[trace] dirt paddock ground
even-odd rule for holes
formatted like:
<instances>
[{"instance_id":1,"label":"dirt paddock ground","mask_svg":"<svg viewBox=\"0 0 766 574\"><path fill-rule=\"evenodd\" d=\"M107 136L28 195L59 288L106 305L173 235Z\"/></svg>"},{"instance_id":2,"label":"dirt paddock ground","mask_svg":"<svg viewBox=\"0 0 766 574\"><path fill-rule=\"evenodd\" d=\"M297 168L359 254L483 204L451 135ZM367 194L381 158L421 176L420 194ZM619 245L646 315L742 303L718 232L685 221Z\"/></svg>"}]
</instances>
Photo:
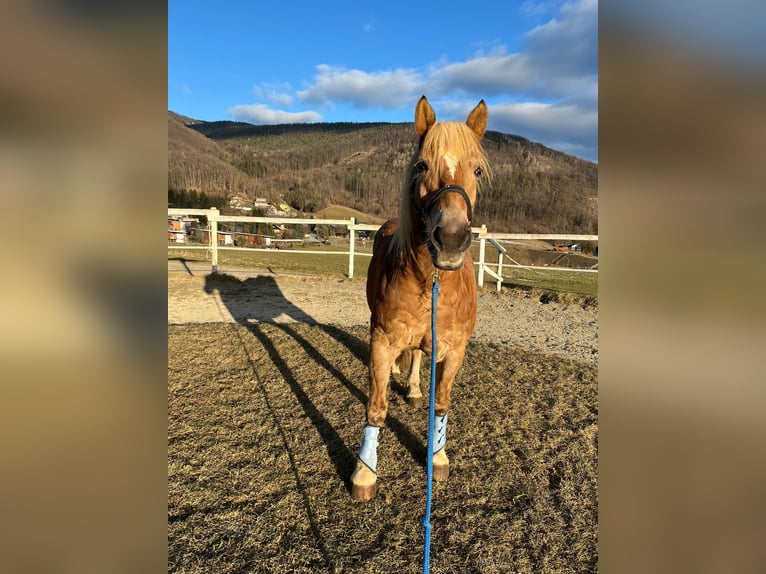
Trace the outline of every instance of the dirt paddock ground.
<instances>
[{"instance_id":1,"label":"dirt paddock ground","mask_svg":"<svg viewBox=\"0 0 766 574\"><path fill-rule=\"evenodd\" d=\"M364 297L364 279L283 276L238 270L224 277L207 277L207 271L168 261L168 518L169 572L421 572L424 503L427 410L407 407L402 380L391 380L389 414L379 448L379 494L371 503L351 502L348 481L361 438L367 392L368 312ZM595 572L597 568L597 309L574 303L546 302L521 291L481 291L477 327L454 387L447 446L451 462L449 481L434 485L431 572ZM428 364L425 360L421 375L427 399Z\"/></svg>"},{"instance_id":2,"label":"dirt paddock ground","mask_svg":"<svg viewBox=\"0 0 766 574\"><path fill-rule=\"evenodd\" d=\"M230 269L222 272L241 281L207 291L203 288L210 264L186 264L169 260L168 291L168 324L180 324L221 322L280 322L301 321L352 327L369 325L369 310L366 303L364 278L349 279L340 277L277 275L265 272ZM477 323L473 339L515 347L596 364L598 357L598 308L575 303L551 302L546 303L524 291L504 289L499 295L491 286L480 292Z\"/></svg>"}]
</instances>

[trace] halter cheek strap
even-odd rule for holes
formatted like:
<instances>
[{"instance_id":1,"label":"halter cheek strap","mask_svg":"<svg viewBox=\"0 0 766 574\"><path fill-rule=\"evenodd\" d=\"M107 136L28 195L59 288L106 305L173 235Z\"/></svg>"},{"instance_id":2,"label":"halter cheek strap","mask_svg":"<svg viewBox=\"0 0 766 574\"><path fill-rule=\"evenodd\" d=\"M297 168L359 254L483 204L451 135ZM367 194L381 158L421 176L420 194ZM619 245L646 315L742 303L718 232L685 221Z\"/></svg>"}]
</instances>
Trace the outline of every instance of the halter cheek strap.
<instances>
[{"instance_id":1,"label":"halter cheek strap","mask_svg":"<svg viewBox=\"0 0 766 574\"><path fill-rule=\"evenodd\" d=\"M427 198L427 202L419 207L411 196L411 205L413 209L424 221L429 213L437 203L440 197L445 193L451 192L456 193L462 196L466 203L468 220L469 224L472 222L472 210L471 201L463 187L455 185L448 185L441 188Z\"/></svg>"}]
</instances>

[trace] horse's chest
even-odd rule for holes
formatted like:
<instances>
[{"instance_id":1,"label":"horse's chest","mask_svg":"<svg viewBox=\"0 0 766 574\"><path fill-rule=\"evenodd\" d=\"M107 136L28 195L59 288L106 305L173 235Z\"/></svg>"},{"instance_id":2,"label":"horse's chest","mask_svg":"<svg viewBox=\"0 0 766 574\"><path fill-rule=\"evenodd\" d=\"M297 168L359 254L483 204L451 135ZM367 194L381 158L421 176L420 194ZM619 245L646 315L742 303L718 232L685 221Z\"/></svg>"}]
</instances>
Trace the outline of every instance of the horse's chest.
<instances>
[{"instance_id":1,"label":"horse's chest","mask_svg":"<svg viewBox=\"0 0 766 574\"><path fill-rule=\"evenodd\" d=\"M394 285L389 285L373 312L372 320L373 327L382 329L396 345L419 348L429 352L431 343L431 321L432 295L430 287L426 290L396 289ZM448 346L456 346L463 345L472 332L475 321L475 307L466 297L447 289L442 289L438 297L437 320L437 336L441 344Z\"/></svg>"}]
</instances>

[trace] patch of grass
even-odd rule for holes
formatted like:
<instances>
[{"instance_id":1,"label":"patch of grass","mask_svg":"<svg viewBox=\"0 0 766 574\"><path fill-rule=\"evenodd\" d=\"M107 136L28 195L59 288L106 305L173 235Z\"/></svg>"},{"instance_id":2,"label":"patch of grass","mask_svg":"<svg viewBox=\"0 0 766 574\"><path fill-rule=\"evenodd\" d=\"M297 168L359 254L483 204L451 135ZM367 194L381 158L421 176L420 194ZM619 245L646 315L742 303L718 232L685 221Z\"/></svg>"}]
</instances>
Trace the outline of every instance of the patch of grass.
<instances>
[{"instance_id":1,"label":"patch of grass","mask_svg":"<svg viewBox=\"0 0 766 574\"><path fill-rule=\"evenodd\" d=\"M348 254L338 254L289 253L283 250L264 251L234 250L220 249L218 265L269 270L276 272L317 275L348 276ZM503 268L503 287L521 289L562 301L568 296L574 302L589 304L595 304L598 293L598 273L588 273L573 271L561 271L542 268L529 269L506 264ZM210 261L210 252L206 250L193 250L173 249L168 251L168 259L184 259L188 261ZM365 278L371 258L366 255L355 255L354 277ZM295 248L316 251L338 251L344 248L338 246L312 245L304 248L299 247ZM493 288L495 281L491 276L485 274L485 288ZM474 255L474 260L478 261L478 255Z\"/></svg>"},{"instance_id":2,"label":"patch of grass","mask_svg":"<svg viewBox=\"0 0 766 574\"><path fill-rule=\"evenodd\" d=\"M598 273L592 273L573 271L547 270L543 268L530 269L518 267L503 267L503 286L545 293L556 297L559 301L564 294L577 295L585 301L596 301L598 293Z\"/></svg>"},{"instance_id":3,"label":"patch of grass","mask_svg":"<svg viewBox=\"0 0 766 574\"><path fill-rule=\"evenodd\" d=\"M277 272L316 275L327 275L348 276L348 254L330 254L290 253L283 250L263 251L236 251L221 249L219 253L219 265L237 267L259 269L266 269ZM174 249L168 251L168 259L184 259L188 261L201 261L210 262L210 252L203 250L190 250ZM363 255L355 255L354 262L354 277L365 277L371 257ZM314 251L339 251L338 247L319 245L304 248Z\"/></svg>"},{"instance_id":4,"label":"patch of grass","mask_svg":"<svg viewBox=\"0 0 766 574\"><path fill-rule=\"evenodd\" d=\"M588 304L596 304L598 292L598 273L545 268L544 265L553 263L560 254L556 254L547 249L541 249L533 242L529 242L533 246L508 246L509 257L504 259L502 287L520 289L542 297L564 302L578 302ZM495 272L498 259L498 251L488 243L485 254L485 263ZM573 267L585 268L597 262L597 259L576 254L567 254L568 261L577 260L578 264ZM485 285L490 287L496 284L494 278L485 273ZM475 261L479 261L479 247L475 243L471 249ZM516 260L523 265L531 265L535 268L521 267L508 259Z\"/></svg>"}]
</instances>

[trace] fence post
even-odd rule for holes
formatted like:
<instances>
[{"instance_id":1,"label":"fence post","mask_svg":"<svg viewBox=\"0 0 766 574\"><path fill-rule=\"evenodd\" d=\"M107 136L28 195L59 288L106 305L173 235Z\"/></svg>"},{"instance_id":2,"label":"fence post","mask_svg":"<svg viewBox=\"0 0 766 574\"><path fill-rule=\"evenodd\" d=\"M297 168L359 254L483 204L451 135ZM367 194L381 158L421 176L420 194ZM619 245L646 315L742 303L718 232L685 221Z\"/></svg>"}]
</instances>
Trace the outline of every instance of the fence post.
<instances>
[{"instance_id":1,"label":"fence post","mask_svg":"<svg viewBox=\"0 0 766 574\"><path fill-rule=\"evenodd\" d=\"M350 220L350 224L348 225L350 242L349 247L349 270L348 275L349 279L353 279L354 267L354 256L355 234L355 218L351 216Z\"/></svg>"},{"instance_id":2,"label":"fence post","mask_svg":"<svg viewBox=\"0 0 766 574\"><path fill-rule=\"evenodd\" d=\"M217 238L218 230L218 222L217 217L219 214L218 209L214 207L210 209L210 215L207 216L210 230L210 236L212 255L212 273L218 273L218 242Z\"/></svg>"},{"instance_id":3,"label":"fence post","mask_svg":"<svg viewBox=\"0 0 766 574\"><path fill-rule=\"evenodd\" d=\"M497 283L497 290L498 294L501 290L502 284L502 278L503 252L499 250L498 253L498 261L497 272L498 276Z\"/></svg>"},{"instance_id":4,"label":"fence post","mask_svg":"<svg viewBox=\"0 0 766 574\"><path fill-rule=\"evenodd\" d=\"M478 287L483 287L484 277L485 248L486 244L486 225L482 224L480 233L479 234L480 247L479 248L479 260L478 283Z\"/></svg>"}]
</instances>

